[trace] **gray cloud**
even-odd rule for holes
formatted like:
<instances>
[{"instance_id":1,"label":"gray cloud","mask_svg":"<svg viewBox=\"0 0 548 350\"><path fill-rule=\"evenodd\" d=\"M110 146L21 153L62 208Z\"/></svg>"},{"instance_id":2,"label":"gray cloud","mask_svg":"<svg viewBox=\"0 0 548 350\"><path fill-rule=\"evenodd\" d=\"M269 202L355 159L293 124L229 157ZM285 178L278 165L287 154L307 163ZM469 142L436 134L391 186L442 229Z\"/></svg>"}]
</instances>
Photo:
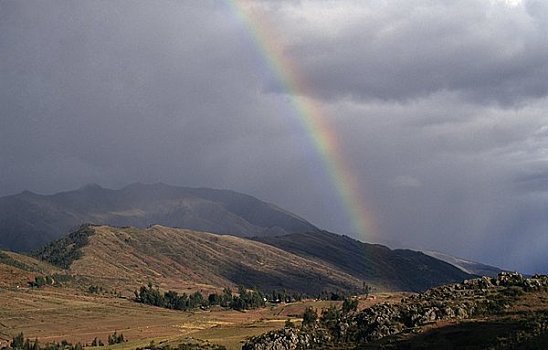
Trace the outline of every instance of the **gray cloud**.
<instances>
[{"instance_id":1,"label":"gray cloud","mask_svg":"<svg viewBox=\"0 0 548 350\"><path fill-rule=\"evenodd\" d=\"M280 1L257 1L250 5L306 82L306 95L325 108L327 121L339 139L348 165L360 183L360 194L374 214L378 230L361 237L366 240L396 242L400 245L435 249L508 268L534 272L548 272L546 228L548 149L548 34L548 12L544 1L526 1L511 8L503 1L415 1L411 2L302 0L298 2ZM346 209L290 99L257 47L252 35L227 3L215 1L184 2L98 1L76 2L55 0L32 3L16 1L0 1L0 196L28 189L43 193L71 189L92 182L115 188L136 181L228 188L252 194L300 214L320 226L343 234L354 230Z\"/></svg>"},{"instance_id":2,"label":"gray cloud","mask_svg":"<svg viewBox=\"0 0 548 350\"><path fill-rule=\"evenodd\" d=\"M293 33L297 31L305 33L288 43L287 57L299 57L310 81L310 93L323 98L379 99L393 101L409 100L426 96L441 91L455 92L470 101L495 103L505 106L519 104L528 100L543 97L548 93L548 60L547 3L539 1L528 1L519 6L505 6L505 1L487 1L468 0L464 1L363 2L355 1L333 2L308 1L294 6L294 15L279 11L288 18L286 27ZM304 21L298 21L303 12L311 11L331 3L333 15L327 11L327 25L321 26L322 18L315 17Z\"/></svg>"}]
</instances>

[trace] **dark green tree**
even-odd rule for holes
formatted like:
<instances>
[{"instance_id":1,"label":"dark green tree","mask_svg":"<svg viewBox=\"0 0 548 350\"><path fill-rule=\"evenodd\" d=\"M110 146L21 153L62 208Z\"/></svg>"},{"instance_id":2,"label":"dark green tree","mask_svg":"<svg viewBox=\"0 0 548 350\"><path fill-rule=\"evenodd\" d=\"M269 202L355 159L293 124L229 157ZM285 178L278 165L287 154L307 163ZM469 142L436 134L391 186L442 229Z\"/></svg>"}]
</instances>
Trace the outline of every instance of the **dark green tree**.
<instances>
[{"instance_id":1,"label":"dark green tree","mask_svg":"<svg viewBox=\"0 0 548 350\"><path fill-rule=\"evenodd\" d=\"M357 310L359 301L356 299L345 298L342 305L342 310L341 310L343 314L348 314L352 312L356 312Z\"/></svg>"},{"instance_id":2,"label":"dark green tree","mask_svg":"<svg viewBox=\"0 0 548 350\"><path fill-rule=\"evenodd\" d=\"M329 308L323 310L320 320L321 324L330 331L330 332L337 340L340 336L340 332L341 312L335 305L331 305Z\"/></svg>"},{"instance_id":3,"label":"dark green tree","mask_svg":"<svg viewBox=\"0 0 548 350\"><path fill-rule=\"evenodd\" d=\"M10 347L14 349L22 349L24 345L24 341L25 341L23 333L22 332L17 335L18 336L13 337L11 344L10 342Z\"/></svg>"},{"instance_id":4,"label":"dark green tree","mask_svg":"<svg viewBox=\"0 0 548 350\"><path fill-rule=\"evenodd\" d=\"M218 294L214 293L210 293L208 297L208 301L209 305L219 305L221 301L221 297Z\"/></svg>"},{"instance_id":5,"label":"dark green tree","mask_svg":"<svg viewBox=\"0 0 548 350\"><path fill-rule=\"evenodd\" d=\"M312 307L306 307L304 311L303 316L302 326L305 327L313 327L315 324L318 317L316 310L312 309Z\"/></svg>"},{"instance_id":6,"label":"dark green tree","mask_svg":"<svg viewBox=\"0 0 548 350\"><path fill-rule=\"evenodd\" d=\"M233 296L232 297L232 292L230 288L224 288L223 291L223 293L221 297L220 305L224 307L229 307L232 302Z\"/></svg>"}]
</instances>

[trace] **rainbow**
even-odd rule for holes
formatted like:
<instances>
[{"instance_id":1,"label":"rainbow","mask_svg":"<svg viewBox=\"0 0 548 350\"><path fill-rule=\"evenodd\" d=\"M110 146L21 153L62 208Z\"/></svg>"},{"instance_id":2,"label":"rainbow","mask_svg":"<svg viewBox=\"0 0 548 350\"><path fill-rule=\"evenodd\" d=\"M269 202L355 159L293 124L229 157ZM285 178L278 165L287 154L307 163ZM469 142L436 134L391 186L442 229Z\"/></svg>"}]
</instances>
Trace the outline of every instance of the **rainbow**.
<instances>
[{"instance_id":1,"label":"rainbow","mask_svg":"<svg viewBox=\"0 0 548 350\"><path fill-rule=\"evenodd\" d=\"M302 126L308 135L312 144L318 153L322 161L329 178L335 188L355 231L365 240L370 239L376 230L372 213L365 204L357 178L348 161L345 157L340 143L336 134L329 125L327 116L320 103L312 98L304 97L307 90L307 83L296 64L283 55L282 45L275 39L277 36L267 19L249 5L250 0L227 0L230 7L250 34L251 38L265 62L275 75L286 92Z\"/></svg>"}]
</instances>

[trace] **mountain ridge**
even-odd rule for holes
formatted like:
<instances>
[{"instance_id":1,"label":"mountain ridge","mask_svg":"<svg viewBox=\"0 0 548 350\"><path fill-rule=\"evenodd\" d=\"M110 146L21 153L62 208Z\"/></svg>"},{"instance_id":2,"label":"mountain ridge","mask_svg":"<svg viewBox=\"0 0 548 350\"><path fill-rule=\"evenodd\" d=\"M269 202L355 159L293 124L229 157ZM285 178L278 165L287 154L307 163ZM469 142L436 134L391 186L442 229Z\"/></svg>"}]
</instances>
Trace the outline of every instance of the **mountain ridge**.
<instances>
[{"instance_id":1,"label":"mountain ridge","mask_svg":"<svg viewBox=\"0 0 548 350\"><path fill-rule=\"evenodd\" d=\"M145 227L155 224L244 237L284 234L295 232L309 231L316 232L318 228L304 219L277 206L248 195L229 190L223 190L172 186L160 183L152 184L134 183L117 190L108 189L95 184L90 184L75 190L46 195L25 191L15 195L0 197L0 247L18 251L29 251L58 238L85 223L103 224L117 226Z\"/></svg>"},{"instance_id":2,"label":"mountain ridge","mask_svg":"<svg viewBox=\"0 0 548 350\"><path fill-rule=\"evenodd\" d=\"M474 277L449 264L418 252L403 250L392 250L384 246L368 244L327 232L265 237L253 239L173 228L155 225L145 229L130 227L113 227L102 225L84 225L78 230L51 243L35 252L34 256L65 269L72 275L76 275L105 284L118 283L117 288L130 287L134 288L153 280L163 287L181 290L189 286L213 289L228 285L242 285L268 290L286 290L314 295L324 290L342 290L353 291L362 290L366 286L373 287L375 291L418 291L449 282L457 282Z\"/></svg>"},{"instance_id":3,"label":"mountain ridge","mask_svg":"<svg viewBox=\"0 0 548 350\"><path fill-rule=\"evenodd\" d=\"M429 256L421 252L405 249L397 249L393 250L380 244L368 244L343 235L339 235L325 231L317 233L295 233L281 236L259 237L253 239L296 254L304 257L326 261L347 273L375 284L382 284L393 290L400 290L421 291L439 285L453 282L457 282L476 276L465 272L446 262Z\"/></svg>"},{"instance_id":4,"label":"mountain ridge","mask_svg":"<svg viewBox=\"0 0 548 350\"><path fill-rule=\"evenodd\" d=\"M282 290L312 294L322 290L356 290L362 286L362 281L324 262L311 260L263 243L239 237L166 227L157 225L144 229L129 227L113 227L102 225L84 225L80 229L49 244L34 253L35 257L66 269L67 273L104 285L114 286L118 289L134 290L152 280L163 288L177 290L194 289L217 290L229 286L243 285L247 287L256 287L263 291Z\"/></svg>"}]
</instances>

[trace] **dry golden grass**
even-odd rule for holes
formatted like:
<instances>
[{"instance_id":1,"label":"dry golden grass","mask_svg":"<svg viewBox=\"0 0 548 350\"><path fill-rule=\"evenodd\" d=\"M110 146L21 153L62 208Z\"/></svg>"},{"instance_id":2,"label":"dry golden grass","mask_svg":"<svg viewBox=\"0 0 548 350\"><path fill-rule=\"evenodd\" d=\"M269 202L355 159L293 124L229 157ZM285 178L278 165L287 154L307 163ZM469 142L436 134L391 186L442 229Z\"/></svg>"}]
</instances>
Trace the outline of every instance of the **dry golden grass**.
<instances>
[{"instance_id":1,"label":"dry golden grass","mask_svg":"<svg viewBox=\"0 0 548 350\"><path fill-rule=\"evenodd\" d=\"M36 275L52 275L56 273L60 273L63 272L59 269L28 256L7 251L1 251L1 254L3 254L17 263L21 264L19 267L7 264L0 263L0 287L6 288L19 286L23 287L27 287L27 282L33 280Z\"/></svg>"},{"instance_id":2,"label":"dry golden grass","mask_svg":"<svg viewBox=\"0 0 548 350\"><path fill-rule=\"evenodd\" d=\"M222 236L209 233L170 228L156 225L148 229L124 228L116 228L105 226L93 226L95 234L89 237L89 242L82 250L83 256L72 263L69 270L71 274L77 275L104 287L131 292L151 280L164 290L172 289L180 292L200 290L206 293L237 284L255 286L262 290L280 289L281 285L290 290L305 290L317 292L322 289L341 289L358 288L362 287L362 281L324 263L303 258L263 243L231 236Z\"/></svg>"},{"instance_id":3,"label":"dry golden grass","mask_svg":"<svg viewBox=\"0 0 548 350\"><path fill-rule=\"evenodd\" d=\"M324 301L306 301L289 304L279 304L260 309L242 312L218 308L189 312L175 311L136 303L130 300L108 296L89 295L76 289L49 287L39 289L0 289L0 340L7 341L20 332L32 339L37 338L44 343L66 339L71 342L90 343L96 337L106 342L107 337L115 331L123 333L129 342L113 347L121 349L131 349L148 345L152 339L158 344L166 342L176 344L190 337L225 346L229 349L240 349L245 338L283 327L285 320L290 319L296 323L300 322L299 316L308 305L320 310L338 302ZM401 295L384 296L385 298L362 300L363 306L382 301L400 299Z\"/></svg>"}]
</instances>

